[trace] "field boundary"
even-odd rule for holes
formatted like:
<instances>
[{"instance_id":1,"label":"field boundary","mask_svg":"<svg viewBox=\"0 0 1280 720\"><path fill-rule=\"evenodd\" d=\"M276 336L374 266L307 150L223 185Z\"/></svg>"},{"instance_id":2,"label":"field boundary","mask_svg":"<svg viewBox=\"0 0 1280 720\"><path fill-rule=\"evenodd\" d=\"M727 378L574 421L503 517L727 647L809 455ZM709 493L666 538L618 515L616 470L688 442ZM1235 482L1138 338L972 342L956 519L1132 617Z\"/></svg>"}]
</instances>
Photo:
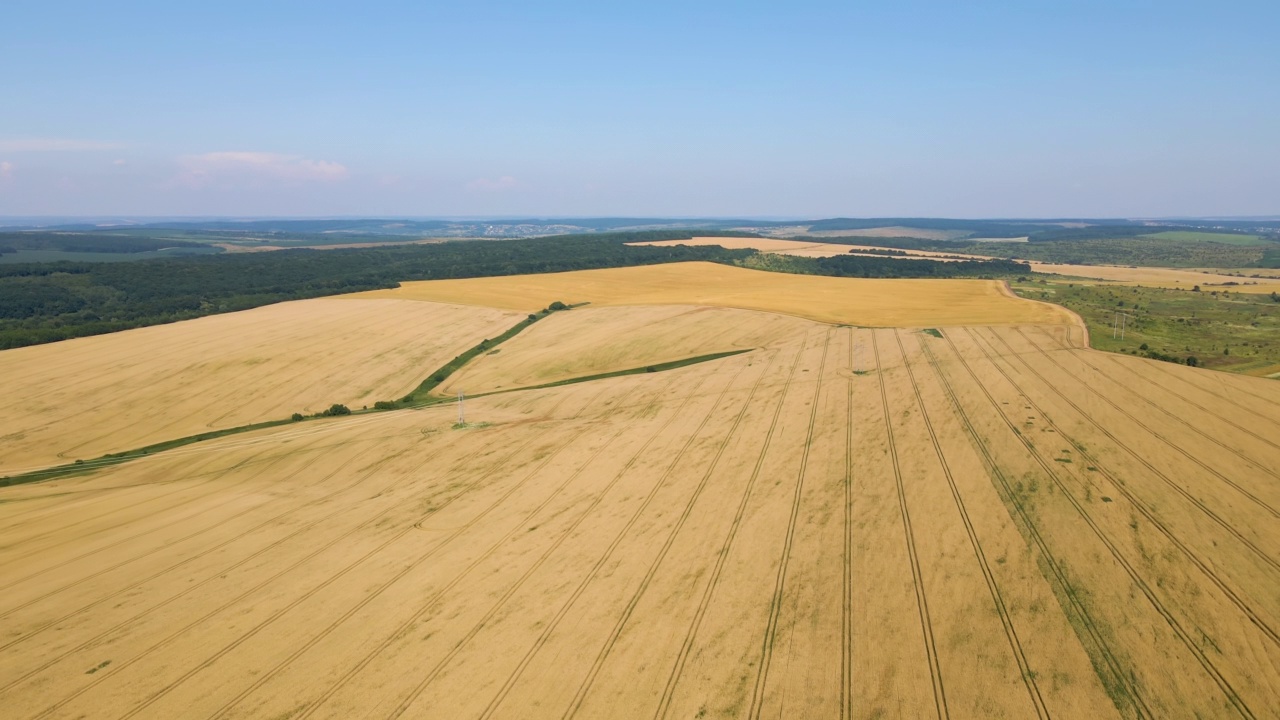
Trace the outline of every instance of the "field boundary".
<instances>
[{"instance_id":1,"label":"field boundary","mask_svg":"<svg viewBox=\"0 0 1280 720\"><path fill-rule=\"evenodd\" d=\"M324 417L320 414L299 420L289 419L273 420L207 432L106 455L96 459L66 464L0 477L0 487L18 485L89 474L97 470L169 450L222 437L303 422ZM754 351L758 348L747 348L697 356L632 368L566 379L538 385L480 393L469 397L477 398L520 391L545 389L617 377L667 371ZM380 413L437 406L452 401L451 397L434 397L401 405L396 401L393 407L379 407L351 411L350 415L370 415ZM481 350L492 349L499 341L495 339L486 341L467 352L477 351L467 359L475 358ZM430 389L438 386L443 380L432 382L434 373L413 394L430 384ZM463 366L459 365L448 369L451 375ZM524 328L533 323L524 319ZM502 339L510 339L514 332Z\"/></svg>"}]
</instances>

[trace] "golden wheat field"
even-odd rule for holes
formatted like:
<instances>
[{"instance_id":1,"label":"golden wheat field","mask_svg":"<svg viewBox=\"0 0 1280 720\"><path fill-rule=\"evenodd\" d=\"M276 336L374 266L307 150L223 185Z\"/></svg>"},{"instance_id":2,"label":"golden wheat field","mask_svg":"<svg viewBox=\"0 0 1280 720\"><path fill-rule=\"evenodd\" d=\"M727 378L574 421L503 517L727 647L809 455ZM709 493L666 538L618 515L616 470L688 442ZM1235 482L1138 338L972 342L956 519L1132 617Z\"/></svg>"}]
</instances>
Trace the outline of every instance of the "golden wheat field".
<instances>
[{"instance_id":1,"label":"golden wheat field","mask_svg":"<svg viewBox=\"0 0 1280 720\"><path fill-rule=\"evenodd\" d=\"M416 387L426 374L485 337L497 335L515 323L521 315L492 309L399 301L358 301L315 298L183 322L0 352L0 376L5 380L6 410L0 416L0 474L73 461L217 429L323 410L335 402L358 406L397 397Z\"/></svg>"},{"instance_id":2,"label":"golden wheat field","mask_svg":"<svg viewBox=\"0 0 1280 720\"><path fill-rule=\"evenodd\" d=\"M593 306L692 305L746 309L786 314L820 322L869 326L922 326L1009 323L1077 324L1079 319L1059 306L1024 301L1014 296L1002 282L974 279L857 279L797 275L760 271L706 262L685 262L658 265L534 275L408 282L395 289L371 291L344 296L349 298L412 299L478 305L532 313L556 300L570 304L589 303Z\"/></svg>"},{"instance_id":3,"label":"golden wheat field","mask_svg":"<svg viewBox=\"0 0 1280 720\"><path fill-rule=\"evenodd\" d=\"M1265 277L1243 277L1206 270L1190 270L1149 267L1133 267L1097 265L1052 264L1031 261L1033 272L1103 280L1113 284L1188 290L1198 285L1207 290L1226 290L1245 293L1269 293L1280 290L1280 279ZM1248 270L1240 272L1259 274L1267 271Z\"/></svg>"},{"instance_id":4,"label":"golden wheat field","mask_svg":"<svg viewBox=\"0 0 1280 720\"><path fill-rule=\"evenodd\" d=\"M998 320L955 323L956 309L913 304L930 288L913 281L845 281L848 313L872 290L915 310L900 327L858 327L801 316L803 284L755 288L778 306L765 310L692 302L695 297L725 298L713 278L688 289L673 287L690 270L671 265L567 282L564 275L410 284L390 297L422 297L428 313L444 313L437 301L525 310L558 300L593 304L550 315L465 368L450 381L499 392L467 400L465 425L452 404L305 422L202 442L86 474L0 489L0 707L5 718L1175 718L1280 717L1280 384L1086 349L1077 326L1043 306L980 291L962 312ZM674 369L537 389L521 387L730 349L750 351ZM811 306L828 308L838 296L812 277Z\"/></svg>"},{"instance_id":5,"label":"golden wheat field","mask_svg":"<svg viewBox=\"0 0 1280 720\"><path fill-rule=\"evenodd\" d=\"M762 238L715 237L695 237L683 240L651 241L628 243L634 245L669 246L684 245L695 246L715 245L731 249L753 249L768 253L818 258L849 254L875 256L875 251L891 250L903 253L902 259L918 259L922 258L946 261L960 259L986 260L991 258L986 256L910 249L901 250L873 245L856 245Z\"/></svg>"}]
</instances>

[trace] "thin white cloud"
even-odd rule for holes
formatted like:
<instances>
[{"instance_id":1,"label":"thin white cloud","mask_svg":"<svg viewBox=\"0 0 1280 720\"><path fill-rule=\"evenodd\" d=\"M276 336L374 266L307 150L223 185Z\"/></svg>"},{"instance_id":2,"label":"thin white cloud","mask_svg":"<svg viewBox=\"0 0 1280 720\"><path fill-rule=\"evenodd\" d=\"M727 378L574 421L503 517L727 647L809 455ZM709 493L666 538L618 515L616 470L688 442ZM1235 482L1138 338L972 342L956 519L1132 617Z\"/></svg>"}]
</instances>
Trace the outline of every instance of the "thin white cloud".
<instances>
[{"instance_id":1,"label":"thin white cloud","mask_svg":"<svg viewBox=\"0 0 1280 720\"><path fill-rule=\"evenodd\" d=\"M466 189L470 191L493 192L505 190L517 187L519 183L513 176L502 176L496 179L484 178L479 178L471 181L466 184Z\"/></svg>"},{"instance_id":2,"label":"thin white cloud","mask_svg":"<svg viewBox=\"0 0 1280 720\"><path fill-rule=\"evenodd\" d=\"M124 146L119 143L115 143L59 138L26 138L17 139L0 140L0 152L53 152L76 151L94 151L118 149Z\"/></svg>"},{"instance_id":3,"label":"thin white cloud","mask_svg":"<svg viewBox=\"0 0 1280 720\"><path fill-rule=\"evenodd\" d=\"M0 163L0 180L8 180L13 176L14 164L8 161L4 161Z\"/></svg>"},{"instance_id":4,"label":"thin white cloud","mask_svg":"<svg viewBox=\"0 0 1280 720\"><path fill-rule=\"evenodd\" d=\"M269 179L293 181L335 181L344 179L348 174L348 169L340 163L329 161L309 159L301 156L262 152L236 151L224 151L185 156L178 159L181 170L177 179L180 183L193 186L200 186L222 181L236 181Z\"/></svg>"}]
</instances>

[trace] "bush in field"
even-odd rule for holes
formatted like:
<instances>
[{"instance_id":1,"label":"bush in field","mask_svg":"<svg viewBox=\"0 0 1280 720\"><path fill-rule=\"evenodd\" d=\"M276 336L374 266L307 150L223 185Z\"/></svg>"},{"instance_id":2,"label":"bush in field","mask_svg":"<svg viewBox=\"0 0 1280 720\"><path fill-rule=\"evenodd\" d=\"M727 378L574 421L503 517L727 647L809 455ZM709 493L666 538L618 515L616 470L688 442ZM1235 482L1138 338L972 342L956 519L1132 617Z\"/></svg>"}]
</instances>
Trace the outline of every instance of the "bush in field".
<instances>
[{"instance_id":1,"label":"bush in field","mask_svg":"<svg viewBox=\"0 0 1280 720\"><path fill-rule=\"evenodd\" d=\"M300 413L294 412L291 417L291 420L295 422L303 420L304 416Z\"/></svg>"},{"instance_id":2,"label":"bush in field","mask_svg":"<svg viewBox=\"0 0 1280 720\"><path fill-rule=\"evenodd\" d=\"M392 410L398 407L397 403L394 401L376 401L373 406L377 410Z\"/></svg>"},{"instance_id":3,"label":"bush in field","mask_svg":"<svg viewBox=\"0 0 1280 720\"><path fill-rule=\"evenodd\" d=\"M321 414L325 416L337 416L350 415L351 411L348 407L342 404L337 404L335 403Z\"/></svg>"}]
</instances>

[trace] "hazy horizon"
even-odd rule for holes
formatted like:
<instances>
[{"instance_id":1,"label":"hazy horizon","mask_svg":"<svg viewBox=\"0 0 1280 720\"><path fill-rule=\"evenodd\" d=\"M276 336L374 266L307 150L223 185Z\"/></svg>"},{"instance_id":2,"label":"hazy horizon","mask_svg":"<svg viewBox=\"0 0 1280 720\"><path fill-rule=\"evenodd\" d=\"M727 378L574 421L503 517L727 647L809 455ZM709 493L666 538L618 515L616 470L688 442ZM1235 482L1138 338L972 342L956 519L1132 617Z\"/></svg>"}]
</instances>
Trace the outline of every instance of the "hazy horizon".
<instances>
[{"instance_id":1,"label":"hazy horizon","mask_svg":"<svg viewBox=\"0 0 1280 720\"><path fill-rule=\"evenodd\" d=\"M4 120L0 120L0 217L299 218L660 218L809 219L839 217L1052 218L1265 218L1280 215L1280 56L1267 50L1280 23L1280 7L1269 3L1074 3L1070 8L916 2L876 8L812 2L786 7L732 3L650 3L630 8L579 3L429 5L373 2L357 12L305 3L223 3L213 6L17 2L0 11L7 28Z\"/></svg>"}]
</instances>

